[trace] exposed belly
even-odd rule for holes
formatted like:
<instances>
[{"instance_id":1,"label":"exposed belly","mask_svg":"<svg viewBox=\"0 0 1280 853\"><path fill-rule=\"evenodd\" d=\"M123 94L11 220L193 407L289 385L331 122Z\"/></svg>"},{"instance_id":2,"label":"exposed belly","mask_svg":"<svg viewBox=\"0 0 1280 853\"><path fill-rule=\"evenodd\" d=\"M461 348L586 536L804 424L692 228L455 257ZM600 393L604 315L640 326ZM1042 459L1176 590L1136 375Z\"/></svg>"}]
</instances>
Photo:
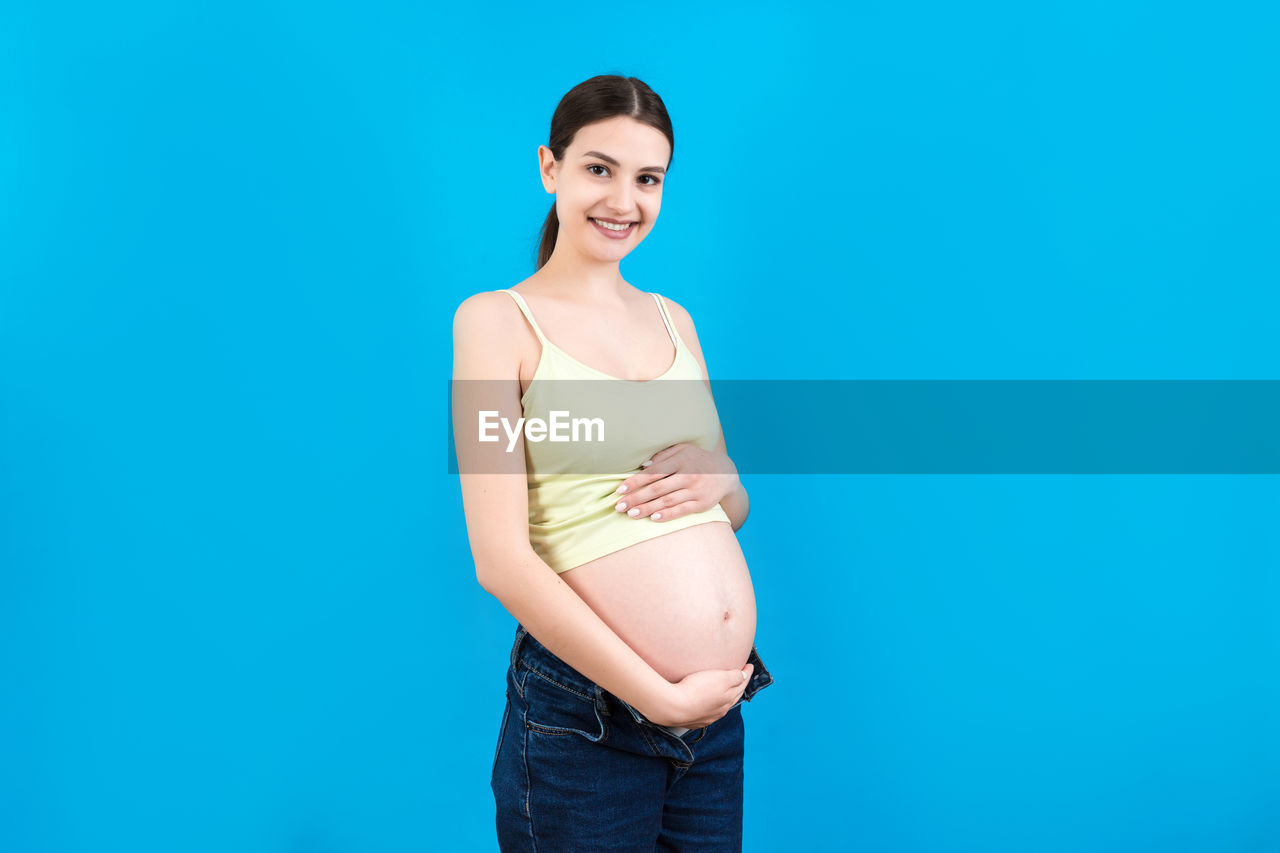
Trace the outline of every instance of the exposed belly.
<instances>
[{"instance_id":1,"label":"exposed belly","mask_svg":"<svg viewBox=\"0 0 1280 853\"><path fill-rule=\"evenodd\" d=\"M676 682L699 670L742 668L754 643L756 616L754 593L743 552L730 525L722 521L703 523L650 539L561 573L560 577L643 659L668 681ZM635 519L636 524L661 524L647 519Z\"/></svg>"}]
</instances>

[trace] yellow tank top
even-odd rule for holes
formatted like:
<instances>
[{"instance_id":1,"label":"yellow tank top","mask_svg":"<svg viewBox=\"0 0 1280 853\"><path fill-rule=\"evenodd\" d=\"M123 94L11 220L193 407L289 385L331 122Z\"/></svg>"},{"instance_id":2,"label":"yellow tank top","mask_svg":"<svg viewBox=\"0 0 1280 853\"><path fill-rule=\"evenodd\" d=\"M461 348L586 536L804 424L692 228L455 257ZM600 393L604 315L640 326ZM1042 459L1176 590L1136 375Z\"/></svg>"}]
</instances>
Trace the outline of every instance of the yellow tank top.
<instances>
[{"instance_id":1,"label":"yellow tank top","mask_svg":"<svg viewBox=\"0 0 1280 853\"><path fill-rule=\"evenodd\" d=\"M660 450L677 443L690 443L711 451L718 446L721 428L714 404L697 360L675 330L662 297L652 293L675 348L674 360L666 372L652 380L639 381L616 378L581 363L546 338L520 293L507 289L542 344L539 362L529 387L521 399L524 418L549 420L551 412L568 399L571 388L583 388L572 399L590 401L591 415L603 414L607 442L596 444L580 441L525 441L525 457L528 480L529 536L532 548L557 574L645 540L703 523L730 520L719 503L706 510L663 521L631 517L615 508L616 502L627 499L614 491L624 479L644 470L640 464ZM595 380L590 386L551 381L564 379Z\"/></svg>"}]
</instances>

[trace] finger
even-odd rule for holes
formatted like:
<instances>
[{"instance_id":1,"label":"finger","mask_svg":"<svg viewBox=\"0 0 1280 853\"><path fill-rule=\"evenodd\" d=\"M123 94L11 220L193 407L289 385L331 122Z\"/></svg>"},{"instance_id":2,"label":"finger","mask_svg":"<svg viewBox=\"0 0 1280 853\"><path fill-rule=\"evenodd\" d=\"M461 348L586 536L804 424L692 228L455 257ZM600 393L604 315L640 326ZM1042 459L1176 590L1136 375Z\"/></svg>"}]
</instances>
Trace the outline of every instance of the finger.
<instances>
[{"instance_id":1,"label":"finger","mask_svg":"<svg viewBox=\"0 0 1280 853\"><path fill-rule=\"evenodd\" d=\"M621 495L625 494L630 495L635 494L639 489L661 480L675 469L664 468L659 470L649 470L631 475L624 479L615 490L616 494Z\"/></svg>"},{"instance_id":2,"label":"finger","mask_svg":"<svg viewBox=\"0 0 1280 853\"><path fill-rule=\"evenodd\" d=\"M641 491L631 495L625 495L613 505L616 512L624 512L632 518L641 518L656 510L662 510L662 496L652 498Z\"/></svg>"},{"instance_id":3,"label":"finger","mask_svg":"<svg viewBox=\"0 0 1280 853\"><path fill-rule=\"evenodd\" d=\"M637 473L629 476L622 481L615 490L615 494L620 495L633 493L641 487L653 482L655 478L647 473Z\"/></svg>"},{"instance_id":4,"label":"finger","mask_svg":"<svg viewBox=\"0 0 1280 853\"><path fill-rule=\"evenodd\" d=\"M688 513L691 508L696 508L693 492L684 489L625 510L632 518L651 518L656 521L670 520ZM632 509L637 510L633 515Z\"/></svg>"},{"instance_id":5,"label":"finger","mask_svg":"<svg viewBox=\"0 0 1280 853\"><path fill-rule=\"evenodd\" d=\"M652 462L643 472L630 476L638 478L639 485L645 485L659 481L668 476L675 474L681 468L681 462L679 458L668 458L660 461Z\"/></svg>"},{"instance_id":6,"label":"finger","mask_svg":"<svg viewBox=\"0 0 1280 853\"><path fill-rule=\"evenodd\" d=\"M649 458L650 466L644 466L649 468L653 464L665 460L676 453L681 449L686 446L685 443L676 443L656 452Z\"/></svg>"},{"instance_id":7,"label":"finger","mask_svg":"<svg viewBox=\"0 0 1280 853\"><path fill-rule=\"evenodd\" d=\"M641 466L646 473L657 472L664 472L669 473L688 465L683 446L678 446L674 452L662 451L645 461Z\"/></svg>"},{"instance_id":8,"label":"finger","mask_svg":"<svg viewBox=\"0 0 1280 853\"><path fill-rule=\"evenodd\" d=\"M653 521L660 523L677 519L681 517L708 509L711 505L703 501L691 498L669 507L663 508L652 513L648 518Z\"/></svg>"},{"instance_id":9,"label":"finger","mask_svg":"<svg viewBox=\"0 0 1280 853\"><path fill-rule=\"evenodd\" d=\"M689 500L693 497L687 488L682 487L683 479L677 475L638 489L634 493L622 496L615 504L616 511L627 512L634 517L644 517L653 512ZM631 513L630 510L637 507L641 509L641 513Z\"/></svg>"},{"instance_id":10,"label":"finger","mask_svg":"<svg viewBox=\"0 0 1280 853\"><path fill-rule=\"evenodd\" d=\"M681 475L673 475L637 491L631 501L631 506L639 506L651 504L650 511L667 506L672 506L691 499L687 479Z\"/></svg>"}]
</instances>

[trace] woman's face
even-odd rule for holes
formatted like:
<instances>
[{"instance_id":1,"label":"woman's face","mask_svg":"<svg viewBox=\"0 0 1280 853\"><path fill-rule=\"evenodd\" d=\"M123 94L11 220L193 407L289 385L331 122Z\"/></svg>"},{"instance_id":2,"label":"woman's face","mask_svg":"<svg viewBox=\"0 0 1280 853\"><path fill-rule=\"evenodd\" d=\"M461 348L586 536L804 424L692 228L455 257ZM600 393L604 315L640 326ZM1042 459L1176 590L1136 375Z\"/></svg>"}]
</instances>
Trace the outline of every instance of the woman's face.
<instances>
[{"instance_id":1,"label":"woman's face","mask_svg":"<svg viewBox=\"0 0 1280 853\"><path fill-rule=\"evenodd\" d=\"M555 253L570 249L588 258L603 262L617 262L639 244L652 228L659 212L666 167L672 150L666 136L657 129L626 116L616 116L580 128L561 161L556 161L547 146L538 147L544 187L556 195L556 210L560 221ZM625 230L612 230L594 220L603 220L615 226L626 225Z\"/></svg>"}]
</instances>

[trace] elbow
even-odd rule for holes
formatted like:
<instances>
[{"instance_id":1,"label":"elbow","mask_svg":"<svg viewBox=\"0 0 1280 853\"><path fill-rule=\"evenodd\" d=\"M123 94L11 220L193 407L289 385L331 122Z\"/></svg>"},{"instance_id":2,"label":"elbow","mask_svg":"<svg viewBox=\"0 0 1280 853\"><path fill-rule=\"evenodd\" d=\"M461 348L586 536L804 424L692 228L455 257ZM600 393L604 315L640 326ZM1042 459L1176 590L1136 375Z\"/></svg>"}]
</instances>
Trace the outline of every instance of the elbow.
<instances>
[{"instance_id":1,"label":"elbow","mask_svg":"<svg viewBox=\"0 0 1280 853\"><path fill-rule=\"evenodd\" d=\"M486 592L497 597L503 579L510 574L513 567L527 560L533 553L531 547L508 546L508 547L487 549L482 553L475 554L474 558L477 582Z\"/></svg>"},{"instance_id":2,"label":"elbow","mask_svg":"<svg viewBox=\"0 0 1280 853\"><path fill-rule=\"evenodd\" d=\"M475 562L476 570L476 579L479 586L491 595L495 595L494 588L495 574L493 565L488 561L483 561L477 558Z\"/></svg>"}]
</instances>

